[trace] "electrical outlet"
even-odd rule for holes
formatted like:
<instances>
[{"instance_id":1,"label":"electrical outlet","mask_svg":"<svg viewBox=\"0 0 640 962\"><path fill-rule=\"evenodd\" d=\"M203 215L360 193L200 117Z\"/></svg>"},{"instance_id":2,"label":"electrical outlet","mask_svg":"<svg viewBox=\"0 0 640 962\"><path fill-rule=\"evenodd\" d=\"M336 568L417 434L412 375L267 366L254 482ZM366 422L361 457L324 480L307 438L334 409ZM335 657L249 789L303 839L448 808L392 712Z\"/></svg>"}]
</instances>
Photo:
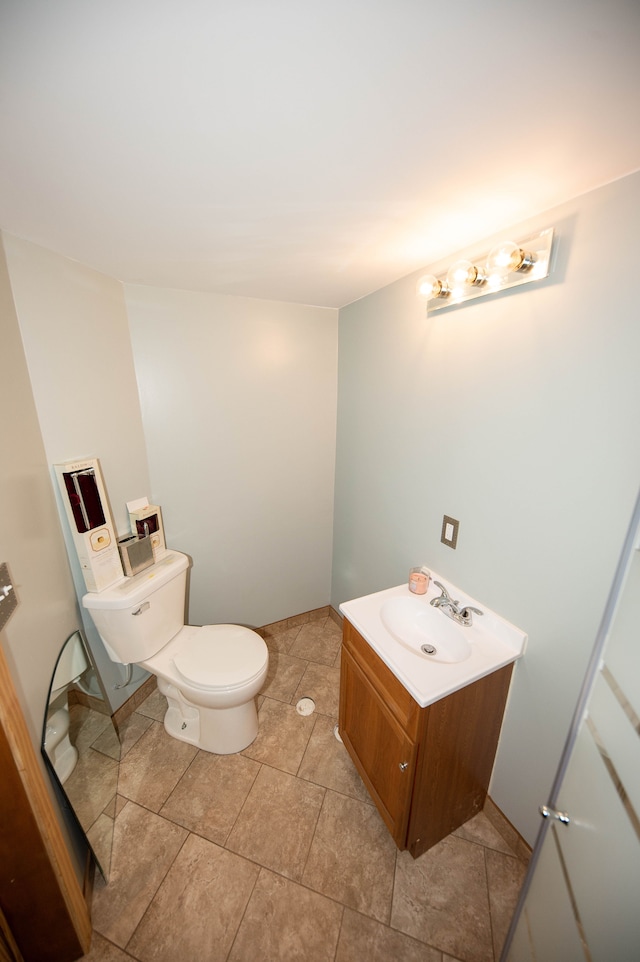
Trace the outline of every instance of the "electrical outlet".
<instances>
[{"instance_id":1,"label":"electrical outlet","mask_svg":"<svg viewBox=\"0 0 640 962\"><path fill-rule=\"evenodd\" d=\"M441 542L446 545L454 549L456 549L459 525L459 521L448 516L444 515L443 519L441 535Z\"/></svg>"}]
</instances>

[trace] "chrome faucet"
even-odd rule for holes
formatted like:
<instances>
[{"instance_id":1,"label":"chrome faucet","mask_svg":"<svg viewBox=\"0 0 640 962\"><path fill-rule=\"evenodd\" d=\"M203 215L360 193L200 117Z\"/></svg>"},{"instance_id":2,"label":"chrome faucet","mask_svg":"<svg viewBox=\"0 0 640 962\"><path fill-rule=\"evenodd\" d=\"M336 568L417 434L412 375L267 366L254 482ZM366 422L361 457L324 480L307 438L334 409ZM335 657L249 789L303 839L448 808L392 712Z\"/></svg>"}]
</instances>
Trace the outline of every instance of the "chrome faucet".
<instances>
[{"instance_id":1,"label":"chrome faucet","mask_svg":"<svg viewBox=\"0 0 640 962\"><path fill-rule=\"evenodd\" d=\"M459 602L452 599L447 590L439 581L434 581L434 585L441 589L441 596L434 598L430 601L431 606L442 608L446 607L457 611Z\"/></svg>"},{"instance_id":2,"label":"chrome faucet","mask_svg":"<svg viewBox=\"0 0 640 962\"><path fill-rule=\"evenodd\" d=\"M468 626L472 625L472 614L483 615L481 610L472 606L464 605L461 608L459 601L453 599L445 587L439 581L434 581L434 585L441 590L441 595L435 598L431 599L430 604L435 607L440 608L449 618L464 626Z\"/></svg>"}]
</instances>

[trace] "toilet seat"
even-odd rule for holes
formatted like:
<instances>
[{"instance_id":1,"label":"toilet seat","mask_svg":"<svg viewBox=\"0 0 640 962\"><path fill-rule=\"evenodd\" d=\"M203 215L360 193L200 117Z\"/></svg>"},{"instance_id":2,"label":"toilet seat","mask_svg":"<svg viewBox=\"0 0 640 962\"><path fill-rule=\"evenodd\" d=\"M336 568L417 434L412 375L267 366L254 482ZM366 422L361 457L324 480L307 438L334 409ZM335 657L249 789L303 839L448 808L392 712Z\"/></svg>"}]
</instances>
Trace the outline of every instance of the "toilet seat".
<instances>
[{"instance_id":1,"label":"toilet seat","mask_svg":"<svg viewBox=\"0 0 640 962\"><path fill-rule=\"evenodd\" d=\"M263 640L256 632L238 625L223 624L199 627L185 626L190 629L186 643L179 646L172 660L177 672L191 687L202 689L230 689L247 685L263 671L268 658L268 650Z\"/></svg>"}]
</instances>

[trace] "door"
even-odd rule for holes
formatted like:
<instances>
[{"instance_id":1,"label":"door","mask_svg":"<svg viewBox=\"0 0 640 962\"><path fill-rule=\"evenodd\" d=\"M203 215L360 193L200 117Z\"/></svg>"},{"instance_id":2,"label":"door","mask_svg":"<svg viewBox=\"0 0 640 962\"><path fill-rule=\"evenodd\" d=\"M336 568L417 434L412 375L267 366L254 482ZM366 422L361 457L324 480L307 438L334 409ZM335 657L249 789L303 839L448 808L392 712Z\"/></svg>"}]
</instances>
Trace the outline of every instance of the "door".
<instances>
[{"instance_id":1,"label":"door","mask_svg":"<svg viewBox=\"0 0 640 962\"><path fill-rule=\"evenodd\" d=\"M91 924L88 906L77 880L27 728L9 671L0 638L0 961L19 959L25 962L67 962L81 957L90 948Z\"/></svg>"},{"instance_id":2,"label":"door","mask_svg":"<svg viewBox=\"0 0 640 962\"><path fill-rule=\"evenodd\" d=\"M640 957L640 500L639 496L606 606L577 708L548 804L540 809L544 818L519 903L502 955L502 962L636 962Z\"/></svg>"},{"instance_id":3,"label":"door","mask_svg":"<svg viewBox=\"0 0 640 962\"><path fill-rule=\"evenodd\" d=\"M344 743L372 796L377 802L378 809L397 845L404 850L406 842L406 831L415 766L415 745L389 709L361 667L343 646L341 664L340 731Z\"/></svg>"}]
</instances>

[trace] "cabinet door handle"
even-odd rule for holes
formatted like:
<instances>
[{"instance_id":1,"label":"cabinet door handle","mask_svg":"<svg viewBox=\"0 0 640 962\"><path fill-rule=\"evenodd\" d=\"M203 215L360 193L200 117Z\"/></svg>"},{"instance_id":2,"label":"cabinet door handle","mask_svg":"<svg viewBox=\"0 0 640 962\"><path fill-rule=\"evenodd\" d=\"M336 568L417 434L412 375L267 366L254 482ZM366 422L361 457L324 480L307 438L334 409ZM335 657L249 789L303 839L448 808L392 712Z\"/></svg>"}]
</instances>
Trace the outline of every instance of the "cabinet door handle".
<instances>
[{"instance_id":1,"label":"cabinet door handle","mask_svg":"<svg viewBox=\"0 0 640 962\"><path fill-rule=\"evenodd\" d=\"M408 767L409 763L407 762L401 762L403 763L399 763L399 769L404 772Z\"/></svg>"}]
</instances>

